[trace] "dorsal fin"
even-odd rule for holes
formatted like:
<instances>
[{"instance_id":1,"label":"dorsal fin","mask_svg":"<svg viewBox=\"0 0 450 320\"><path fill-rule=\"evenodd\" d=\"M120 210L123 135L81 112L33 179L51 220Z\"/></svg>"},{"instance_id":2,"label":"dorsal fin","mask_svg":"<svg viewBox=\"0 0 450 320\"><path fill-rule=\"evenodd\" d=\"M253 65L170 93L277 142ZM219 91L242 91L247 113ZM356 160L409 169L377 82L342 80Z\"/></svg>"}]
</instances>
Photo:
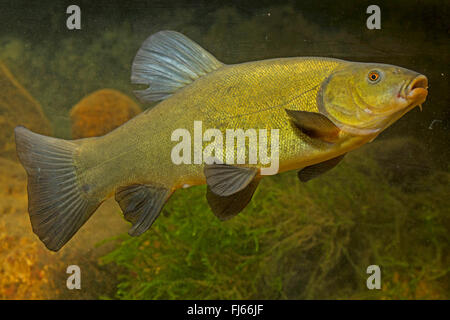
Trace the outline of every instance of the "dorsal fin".
<instances>
[{"instance_id":1,"label":"dorsal fin","mask_svg":"<svg viewBox=\"0 0 450 320\"><path fill-rule=\"evenodd\" d=\"M161 31L146 39L139 50L133 62L131 80L135 84L145 84L150 86L145 90L135 91L136 96L144 102L149 102L166 99L177 90L191 83L202 76L221 67L223 64L216 59L199 45L183 35L174 31Z\"/></svg>"}]
</instances>

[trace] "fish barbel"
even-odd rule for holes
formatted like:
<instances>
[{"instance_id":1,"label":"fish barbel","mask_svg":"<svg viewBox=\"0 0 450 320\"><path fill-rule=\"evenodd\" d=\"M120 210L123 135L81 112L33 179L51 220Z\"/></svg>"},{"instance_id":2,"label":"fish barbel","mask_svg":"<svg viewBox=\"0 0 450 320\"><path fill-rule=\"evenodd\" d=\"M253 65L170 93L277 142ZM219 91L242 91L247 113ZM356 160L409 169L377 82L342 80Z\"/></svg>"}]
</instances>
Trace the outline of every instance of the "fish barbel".
<instances>
[{"instance_id":1,"label":"fish barbel","mask_svg":"<svg viewBox=\"0 0 450 320\"><path fill-rule=\"evenodd\" d=\"M58 251L87 220L105 199L114 196L125 216L132 224L129 234L135 236L141 234L150 227L173 192L184 186L207 184L207 200L213 212L221 219L228 219L243 210L250 200L262 176L263 163L233 164L217 159L213 162L174 163L172 156L174 145L173 133L180 129L195 137L194 123L201 123L203 129L211 128L224 135L228 129L265 129L271 137L273 130L278 130L278 172L300 169L298 175L301 181L306 181L335 167L346 153L372 140L382 131L414 107L423 104L427 95L427 78L413 71L392 65L352 62L329 58L313 57L281 58L230 65L223 64L194 42L174 31L162 31L148 38L138 52L132 66L132 83L147 85L147 89L135 92L143 102L162 101L154 107L142 113L104 136L70 141L38 135L21 126L15 129L18 156L28 175L29 212L33 230L50 250ZM233 149L234 154L249 150L249 145ZM202 148L210 143L201 140Z\"/></svg>"}]
</instances>

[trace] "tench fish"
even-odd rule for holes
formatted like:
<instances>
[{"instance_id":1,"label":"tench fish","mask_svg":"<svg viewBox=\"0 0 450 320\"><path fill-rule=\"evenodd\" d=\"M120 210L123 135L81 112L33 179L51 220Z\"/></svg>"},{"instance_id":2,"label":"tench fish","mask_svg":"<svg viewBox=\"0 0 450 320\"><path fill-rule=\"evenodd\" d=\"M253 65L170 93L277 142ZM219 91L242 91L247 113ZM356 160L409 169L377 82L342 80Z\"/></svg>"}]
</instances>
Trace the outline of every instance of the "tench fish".
<instances>
[{"instance_id":1,"label":"tench fish","mask_svg":"<svg viewBox=\"0 0 450 320\"><path fill-rule=\"evenodd\" d=\"M146 85L144 89L135 92L143 102L161 101L157 105L140 114L104 136L69 141L40 135L20 126L15 129L17 154L28 175L28 195L30 220L34 231L49 250L57 251L74 235L105 199L115 196L127 220L133 224L128 234L135 236L140 235L150 227L173 192L182 187L207 184L207 200L213 212L223 220L235 216L249 203L267 165L262 162L231 164L218 156L207 161L180 162L173 159L174 149L181 136L173 133L178 130L195 136L195 125L213 129L216 136L231 129L277 131L278 141L269 139L271 144L280 141L275 154L279 163L277 172L298 169L300 181L306 181L335 167L346 153L374 139L378 134L413 108L422 104L426 100L428 81L425 76L413 71L387 64L353 62L321 57L298 57L273 59L229 65L220 62L197 44L181 34L173 31L161 31L148 38L139 50L133 62L131 79L134 84ZM248 145L235 147L233 153L249 150ZM182 159L189 158L191 149L184 149ZM202 139L200 147L208 146L208 139ZM193 151L195 159L199 149L194 143Z\"/></svg>"}]
</instances>

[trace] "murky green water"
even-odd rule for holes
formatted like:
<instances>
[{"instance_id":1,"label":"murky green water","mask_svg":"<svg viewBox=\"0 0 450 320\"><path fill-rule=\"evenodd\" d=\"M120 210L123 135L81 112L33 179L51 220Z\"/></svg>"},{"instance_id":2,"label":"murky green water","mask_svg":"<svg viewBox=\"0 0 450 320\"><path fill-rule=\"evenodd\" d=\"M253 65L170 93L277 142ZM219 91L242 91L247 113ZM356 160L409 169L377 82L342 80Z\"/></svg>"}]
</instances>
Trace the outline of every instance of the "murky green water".
<instances>
[{"instance_id":1,"label":"murky green water","mask_svg":"<svg viewBox=\"0 0 450 320\"><path fill-rule=\"evenodd\" d=\"M58 293L49 297L77 298L105 296L123 298L232 298L293 299L316 298L388 298L399 299L432 298L448 299L449 285L449 148L449 6L440 1L401 1L381 3L381 30L366 29L366 9L370 2L278 2L260 1L228 3L189 1L140 1L134 3L80 2L82 30L66 29L66 3L30 3L26 1L13 1L0 11L0 58L17 80L39 103L51 124L55 137L71 138L69 110L85 96L98 89L113 88L133 98L130 80L131 63L143 40L159 30L176 30L193 39L226 64L287 56L323 56L355 61L394 64L425 74L429 80L429 95L422 112L413 110L384 132L372 143L349 155L345 162L331 172L305 185L297 181L295 171L265 179L248 208L232 221L221 223L209 212L202 187L179 191L150 231L138 238L123 237L122 245L106 257L108 264L94 269L100 280L88 293L70 294L57 282ZM366 267L379 264L383 274L382 290L368 290ZM110 212L117 217L120 211L116 208ZM113 224L127 224L117 218ZM75 248L70 259L77 260ZM62 277L54 269L52 277ZM94 228L102 228L100 221Z\"/></svg>"}]
</instances>

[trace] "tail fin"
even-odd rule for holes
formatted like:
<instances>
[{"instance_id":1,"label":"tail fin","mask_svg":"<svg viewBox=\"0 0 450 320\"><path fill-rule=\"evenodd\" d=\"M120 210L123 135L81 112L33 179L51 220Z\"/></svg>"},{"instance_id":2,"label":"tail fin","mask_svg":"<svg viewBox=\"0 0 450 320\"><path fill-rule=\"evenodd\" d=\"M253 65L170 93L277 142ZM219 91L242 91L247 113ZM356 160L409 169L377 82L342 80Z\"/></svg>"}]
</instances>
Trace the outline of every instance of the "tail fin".
<instances>
[{"instance_id":1,"label":"tail fin","mask_svg":"<svg viewBox=\"0 0 450 320\"><path fill-rule=\"evenodd\" d=\"M73 161L73 157L79 146L76 142L48 137L34 133L23 127L16 127L15 132L17 154L28 175L28 209L33 230L49 250L58 251L77 231L89 218L101 202L86 198L80 189Z\"/></svg>"}]
</instances>

